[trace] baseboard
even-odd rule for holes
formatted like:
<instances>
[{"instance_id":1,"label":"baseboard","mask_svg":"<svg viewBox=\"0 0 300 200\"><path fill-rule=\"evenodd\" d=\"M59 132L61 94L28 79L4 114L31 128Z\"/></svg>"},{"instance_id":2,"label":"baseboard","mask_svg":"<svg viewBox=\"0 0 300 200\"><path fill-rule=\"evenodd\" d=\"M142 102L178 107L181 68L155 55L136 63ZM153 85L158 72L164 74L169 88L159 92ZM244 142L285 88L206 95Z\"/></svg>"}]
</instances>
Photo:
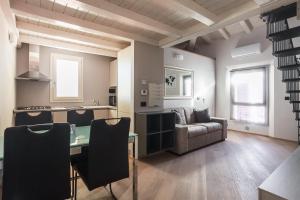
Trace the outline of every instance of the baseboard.
<instances>
[{"instance_id":1,"label":"baseboard","mask_svg":"<svg viewBox=\"0 0 300 200\"><path fill-rule=\"evenodd\" d=\"M294 142L297 143L297 141L290 140L281 138L273 137L272 137L268 135L259 134L259 133L250 132L235 130L231 129L227 129L227 131L231 131L236 132L247 134L255 135L259 136L266 137L278 140L290 142Z\"/></svg>"}]
</instances>

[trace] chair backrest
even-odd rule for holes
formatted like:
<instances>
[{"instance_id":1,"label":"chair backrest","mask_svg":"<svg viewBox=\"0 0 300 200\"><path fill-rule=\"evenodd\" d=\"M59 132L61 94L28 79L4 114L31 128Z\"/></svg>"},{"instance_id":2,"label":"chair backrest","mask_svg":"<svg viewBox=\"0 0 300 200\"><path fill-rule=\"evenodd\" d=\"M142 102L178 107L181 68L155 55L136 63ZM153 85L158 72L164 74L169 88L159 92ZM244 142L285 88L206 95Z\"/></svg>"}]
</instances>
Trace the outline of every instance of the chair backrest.
<instances>
[{"instance_id":1,"label":"chair backrest","mask_svg":"<svg viewBox=\"0 0 300 200\"><path fill-rule=\"evenodd\" d=\"M75 110L71 110L67 112L67 121L71 124L76 124L76 126L90 126L92 121L93 119L94 121L94 114L93 110L86 110L82 112L84 113L80 113Z\"/></svg>"},{"instance_id":2,"label":"chair backrest","mask_svg":"<svg viewBox=\"0 0 300 200\"><path fill-rule=\"evenodd\" d=\"M33 112L34 115L31 115L27 112L20 112L15 114L15 124L16 126L25 125L45 124L46 123L53 123L53 120L51 111L42 111L40 112Z\"/></svg>"},{"instance_id":3,"label":"chair backrest","mask_svg":"<svg viewBox=\"0 0 300 200\"><path fill-rule=\"evenodd\" d=\"M66 123L62 123L60 124L53 124L50 130L47 130L42 133L32 132L32 130L26 126L22 126L7 128L4 135L4 152L3 183L2 200L13 200L17 199L28 200L42 200L65 199L70 197L70 126Z\"/></svg>"},{"instance_id":4,"label":"chair backrest","mask_svg":"<svg viewBox=\"0 0 300 200\"><path fill-rule=\"evenodd\" d=\"M88 154L88 177L90 190L125 178L129 177L128 145L128 141L130 122L130 118L121 118L117 124L113 125L108 125L105 119L95 120L92 122L91 129L89 145Z\"/></svg>"}]
</instances>

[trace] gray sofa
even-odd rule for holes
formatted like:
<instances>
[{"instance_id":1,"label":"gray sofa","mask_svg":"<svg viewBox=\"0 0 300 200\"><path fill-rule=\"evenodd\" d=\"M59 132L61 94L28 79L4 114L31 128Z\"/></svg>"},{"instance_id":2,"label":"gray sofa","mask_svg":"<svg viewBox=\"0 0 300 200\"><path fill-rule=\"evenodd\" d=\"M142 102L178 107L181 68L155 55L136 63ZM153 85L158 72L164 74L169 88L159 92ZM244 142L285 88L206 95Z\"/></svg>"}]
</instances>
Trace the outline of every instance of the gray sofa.
<instances>
[{"instance_id":1,"label":"gray sofa","mask_svg":"<svg viewBox=\"0 0 300 200\"><path fill-rule=\"evenodd\" d=\"M173 152L178 154L182 154L195 149L220 141L224 141L227 137L227 120L220 118L211 117L209 122L203 123L197 123L196 120L195 115L192 108L188 107L182 108L172 108L172 110L175 110L185 117L186 124L176 124L176 139L175 146Z\"/></svg>"}]
</instances>

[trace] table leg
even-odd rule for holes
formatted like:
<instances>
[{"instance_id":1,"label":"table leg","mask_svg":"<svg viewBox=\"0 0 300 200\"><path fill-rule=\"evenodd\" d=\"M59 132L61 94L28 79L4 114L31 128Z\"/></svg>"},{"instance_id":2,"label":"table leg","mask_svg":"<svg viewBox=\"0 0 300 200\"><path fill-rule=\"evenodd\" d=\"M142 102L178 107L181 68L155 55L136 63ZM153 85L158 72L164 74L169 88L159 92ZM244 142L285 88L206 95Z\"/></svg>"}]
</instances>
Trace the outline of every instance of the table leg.
<instances>
[{"instance_id":1,"label":"table leg","mask_svg":"<svg viewBox=\"0 0 300 200\"><path fill-rule=\"evenodd\" d=\"M135 162L136 158L135 156L136 152L135 154L136 137L134 137L133 144L133 159L132 164L133 174L132 178L133 176L133 188L132 186L133 190L133 200L137 200L138 198L137 188L138 184L137 169L136 160Z\"/></svg>"}]
</instances>

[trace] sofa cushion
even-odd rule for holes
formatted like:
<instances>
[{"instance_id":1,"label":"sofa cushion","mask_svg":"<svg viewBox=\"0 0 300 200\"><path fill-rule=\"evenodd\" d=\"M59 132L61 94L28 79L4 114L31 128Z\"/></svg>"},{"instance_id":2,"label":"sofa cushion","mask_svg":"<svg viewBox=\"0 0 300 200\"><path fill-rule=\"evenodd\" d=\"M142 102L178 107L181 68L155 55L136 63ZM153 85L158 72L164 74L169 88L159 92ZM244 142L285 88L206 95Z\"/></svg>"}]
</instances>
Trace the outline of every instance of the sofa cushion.
<instances>
[{"instance_id":1,"label":"sofa cushion","mask_svg":"<svg viewBox=\"0 0 300 200\"><path fill-rule=\"evenodd\" d=\"M196 123L195 116L193 110L193 108L191 107L184 107L184 108L186 119L187 124L191 124Z\"/></svg>"},{"instance_id":2,"label":"sofa cushion","mask_svg":"<svg viewBox=\"0 0 300 200\"><path fill-rule=\"evenodd\" d=\"M222 130L223 126L222 128L222 124L215 122L210 122L206 123L197 123L197 125L203 126L207 128L208 130L208 132L212 132L220 130Z\"/></svg>"},{"instance_id":3,"label":"sofa cushion","mask_svg":"<svg viewBox=\"0 0 300 200\"><path fill-rule=\"evenodd\" d=\"M208 132L208 131L207 127L199 125L188 125L188 136L190 137L194 137L199 136L205 134L209 133Z\"/></svg>"},{"instance_id":4,"label":"sofa cushion","mask_svg":"<svg viewBox=\"0 0 300 200\"><path fill-rule=\"evenodd\" d=\"M209 109L201 110L194 109L194 113L195 117L197 123L203 123L210 122L210 116L208 110Z\"/></svg>"},{"instance_id":5,"label":"sofa cushion","mask_svg":"<svg viewBox=\"0 0 300 200\"><path fill-rule=\"evenodd\" d=\"M187 124L185 116L185 112L183 108L175 108L171 110L171 111L175 113L175 118L176 116L175 121L176 119L175 123L177 124L181 124L183 125Z\"/></svg>"}]
</instances>

